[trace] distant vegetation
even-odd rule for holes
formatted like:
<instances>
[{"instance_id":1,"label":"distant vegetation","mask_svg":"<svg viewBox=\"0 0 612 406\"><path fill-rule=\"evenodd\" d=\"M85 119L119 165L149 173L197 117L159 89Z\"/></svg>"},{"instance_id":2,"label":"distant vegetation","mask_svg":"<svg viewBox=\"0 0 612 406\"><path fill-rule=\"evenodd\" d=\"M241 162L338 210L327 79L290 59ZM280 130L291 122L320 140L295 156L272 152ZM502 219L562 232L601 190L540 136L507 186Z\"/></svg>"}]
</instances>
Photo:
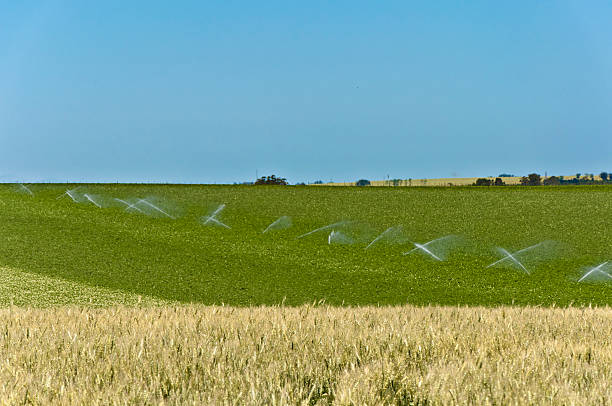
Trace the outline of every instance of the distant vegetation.
<instances>
[{"instance_id":1,"label":"distant vegetation","mask_svg":"<svg viewBox=\"0 0 612 406\"><path fill-rule=\"evenodd\" d=\"M610 173L604 171L599 174L599 179L596 179L594 174L590 173L585 174L577 173L574 177L567 179L563 176L551 176L542 178L540 174L534 173L530 174L521 178L521 184L527 186L538 186L542 185L546 186L567 185L587 185L608 184L612 184L612 179L609 174Z\"/></svg>"},{"instance_id":2,"label":"distant vegetation","mask_svg":"<svg viewBox=\"0 0 612 406\"><path fill-rule=\"evenodd\" d=\"M260 178L256 180L255 185L288 185L287 179L283 178L277 177L274 175L270 175L272 176L265 176Z\"/></svg>"},{"instance_id":3,"label":"distant vegetation","mask_svg":"<svg viewBox=\"0 0 612 406\"><path fill-rule=\"evenodd\" d=\"M368 180L364 179L360 179L354 184L357 186L370 186L371 182Z\"/></svg>"},{"instance_id":4,"label":"distant vegetation","mask_svg":"<svg viewBox=\"0 0 612 406\"><path fill-rule=\"evenodd\" d=\"M501 178L502 177L498 177L494 180L487 178L478 178L474 184L472 185L477 186L504 186L506 185Z\"/></svg>"},{"instance_id":5,"label":"distant vegetation","mask_svg":"<svg viewBox=\"0 0 612 406\"><path fill-rule=\"evenodd\" d=\"M563 176L551 176L543 177L537 173L532 173L520 179L520 184L524 186L547 186L570 185L587 185L608 184L612 184L612 176L607 172L601 172L599 175L599 179L596 179L594 174L584 174L578 173L573 177L567 179ZM473 186L504 186L505 184L502 178L512 176L514 175L502 174L494 180L490 178L478 178L473 184Z\"/></svg>"},{"instance_id":6,"label":"distant vegetation","mask_svg":"<svg viewBox=\"0 0 612 406\"><path fill-rule=\"evenodd\" d=\"M541 177L539 174L533 173L527 176L523 176L521 179L521 184L525 186L537 186L541 185Z\"/></svg>"}]
</instances>

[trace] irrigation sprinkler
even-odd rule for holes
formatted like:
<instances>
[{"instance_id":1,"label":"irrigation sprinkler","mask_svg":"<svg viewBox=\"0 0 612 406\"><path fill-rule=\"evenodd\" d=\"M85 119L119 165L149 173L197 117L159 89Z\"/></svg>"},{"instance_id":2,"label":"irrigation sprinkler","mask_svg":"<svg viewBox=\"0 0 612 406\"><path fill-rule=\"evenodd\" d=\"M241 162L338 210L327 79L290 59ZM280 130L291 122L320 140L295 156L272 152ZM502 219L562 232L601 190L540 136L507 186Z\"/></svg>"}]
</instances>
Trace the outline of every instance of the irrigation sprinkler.
<instances>
[{"instance_id":1,"label":"irrigation sprinkler","mask_svg":"<svg viewBox=\"0 0 612 406\"><path fill-rule=\"evenodd\" d=\"M448 235L430 241L422 244L414 242L411 243L416 247L409 251L404 253L403 255L408 255L416 251L420 251L439 261L443 261L442 255L441 253L435 254L430 248L435 245L443 241L446 241L456 236L452 235Z\"/></svg>"},{"instance_id":2,"label":"irrigation sprinkler","mask_svg":"<svg viewBox=\"0 0 612 406\"><path fill-rule=\"evenodd\" d=\"M601 276L605 279L608 280L612 280L612 275L606 272L601 268L603 268L610 262L608 261L602 263L597 266L592 268L585 273L578 281L578 282L582 282L583 281L587 278L594 276L592 275L597 275Z\"/></svg>"},{"instance_id":3,"label":"irrigation sprinkler","mask_svg":"<svg viewBox=\"0 0 612 406\"><path fill-rule=\"evenodd\" d=\"M530 273L527 269L514 255L503 248L499 248L499 251L505 255L504 260L508 259L525 271L527 274L531 274Z\"/></svg>"},{"instance_id":4,"label":"irrigation sprinkler","mask_svg":"<svg viewBox=\"0 0 612 406\"><path fill-rule=\"evenodd\" d=\"M28 187L23 184L19 183L21 184L18 184L21 190L23 190L33 196L34 194Z\"/></svg>"},{"instance_id":5,"label":"irrigation sprinkler","mask_svg":"<svg viewBox=\"0 0 612 406\"><path fill-rule=\"evenodd\" d=\"M145 214L141 209L136 206L136 203L132 204L124 200L117 198L115 198L113 199L125 205L126 206L125 211L131 210L135 210L143 214Z\"/></svg>"},{"instance_id":6,"label":"irrigation sprinkler","mask_svg":"<svg viewBox=\"0 0 612 406\"><path fill-rule=\"evenodd\" d=\"M338 222L321 227L304 234L297 237L296 239L299 239L315 233L321 231L340 226L342 226L348 223L347 221L341 221L339 222Z\"/></svg>"},{"instance_id":7,"label":"irrigation sprinkler","mask_svg":"<svg viewBox=\"0 0 612 406\"><path fill-rule=\"evenodd\" d=\"M366 250L380 241L386 238L390 238L391 234L394 232L400 232L402 227L400 226L394 226L388 228L379 235L367 245L364 249Z\"/></svg>"},{"instance_id":8,"label":"irrigation sprinkler","mask_svg":"<svg viewBox=\"0 0 612 406\"><path fill-rule=\"evenodd\" d=\"M276 220L266 227L266 229L261 233L264 234L271 230L284 229L289 228L291 225L291 218L287 216L281 216Z\"/></svg>"},{"instance_id":9,"label":"irrigation sprinkler","mask_svg":"<svg viewBox=\"0 0 612 406\"><path fill-rule=\"evenodd\" d=\"M224 227L228 229L231 229L231 227L218 220L217 217L224 209L225 208L225 204L220 204L210 215L203 217L206 219L203 223L204 225L212 223Z\"/></svg>"},{"instance_id":10,"label":"irrigation sprinkler","mask_svg":"<svg viewBox=\"0 0 612 406\"><path fill-rule=\"evenodd\" d=\"M220 226L224 227L228 229L231 229L231 227L220 221L215 218L209 218L204 224L211 222Z\"/></svg>"},{"instance_id":11,"label":"irrigation sprinkler","mask_svg":"<svg viewBox=\"0 0 612 406\"><path fill-rule=\"evenodd\" d=\"M160 213L161 213L169 218L174 219L176 218L172 216L165 211L153 204L145 199L139 199L137 203L135 204L140 204L140 203L144 204Z\"/></svg>"},{"instance_id":12,"label":"irrigation sprinkler","mask_svg":"<svg viewBox=\"0 0 612 406\"><path fill-rule=\"evenodd\" d=\"M498 247L498 251L504 255L502 258L494 262L486 267L489 268L504 262L509 261L517 266L523 270L528 274L530 274L530 272L517 257L522 254L526 252L530 251L543 245L545 243L540 241L540 243L521 249L512 253L508 252L505 248Z\"/></svg>"},{"instance_id":13,"label":"irrigation sprinkler","mask_svg":"<svg viewBox=\"0 0 612 406\"><path fill-rule=\"evenodd\" d=\"M335 243L340 244L352 244L353 240L352 239L341 232L340 231L332 230L328 236L328 244L330 245Z\"/></svg>"},{"instance_id":14,"label":"irrigation sprinkler","mask_svg":"<svg viewBox=\"0 0 612 406\"><path fill-rule=\"evenodd\" d=\"M67 190L62 194L57 197L56 200L58 200L64 197L65 196L67 196L71 198L73 202L78 203L78 201L74 195L74 192L78 189L80 188L80 186L71 190Z\"/></svg>"},{"instance_id":15,"label":"irrigation sprinkler","mask_svg":"<svg viewBox=\"0 0 612 406\"><path fill-rule=\"evenodd\" d=\"M86 194L82 195L90 202L96 206L96 207L101 208L103 207L95 201L90 195Z\"/></svg>"}]
</instances>

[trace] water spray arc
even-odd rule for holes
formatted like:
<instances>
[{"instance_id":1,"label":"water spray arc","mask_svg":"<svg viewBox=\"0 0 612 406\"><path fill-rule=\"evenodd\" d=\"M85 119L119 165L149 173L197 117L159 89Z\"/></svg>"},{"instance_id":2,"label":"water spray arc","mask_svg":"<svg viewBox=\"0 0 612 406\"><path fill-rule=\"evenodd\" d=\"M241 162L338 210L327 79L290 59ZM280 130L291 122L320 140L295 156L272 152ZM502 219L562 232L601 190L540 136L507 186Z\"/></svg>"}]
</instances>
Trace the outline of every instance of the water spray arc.
<instances>
[{"instance_id":1,"label":"water spray arc","mask_svg":"<svg viewBox=\"0 0 612 406\"><path fill-rule=\"evenodd\" d=\"M521 249L512 253L508 252L506 249L499 247L498 250L500 252L504 255L502 258L494 262L486 267L489 268L501 263L508 261L516 265L528 274L531 272L517 259L517 256L526 252L530 251L543 245L543 242L540 243Z\"/></svg>"},{"instance_id":2,"label":"water spray arc","mask_svg":"<svg viewBox=\"0 0 612 406\"><path fill-rule=\"evenodd\" d=\"M389 227L368 244L364 249L366 250L389 235L394 232L400 231L401 230L401 226L396 226L392 227Z\"/></svg>"},{"instance_id":3,"label":"water spray arc","mask_svg":"<svg viewBox=\"0 0 612 406\"><path fill-rule=\"evenodd\" d=\"M438 261L442 261L444 260L441 256L434 253L429 247L443 241L456 237L452 235L448 235L430 241L425 243L421 244L414 242L411 243L416 247L402 255L408 255L419 250Z\"/></svg>"},{"instance_id":4,"label":"water spray arc","mask_svg":"<svg viewBox=\"0 0 612 406\"><path fill-rule=\"evenodd\" d=\"M80 188L81 187L78 187L71 190L66 190L63 194L59 195L56 199L58 200L64 197L65 196L67 196L71 198L73 202L78 203L78 201L75 196L74 193L76 190Z\"/></svg>"},{"instance_id":5,"label":"water spray arc","mask_svg":"<svg viewBox=\"0 0 612 406\"><path fill-rule=\"evenodd\" d=\"M20 189L23 190L29 194L33 196L34 194L28 187L23 184L19 184Z\"/></svg>"},{"instance_id":6,"label":"water spray arc","mask_svg":"<svg viewBox=\"0 0 612 406\"><path fill-rule=\"evenodd\" d=\"M351 244L355 241L351 238L339 231L333 230L332 230L328 236L328 243L329 245L334 244Z\"/></svg>"},{"instance_id":7,"label":"water spray arc","mask_svg":"<svg viewBox=\"0 0 612 406\"><path fill-rule=\"evenodd\" d=\"M612 275L606 272L601 268L604 268L609 262L610 261L606 261L591 269L584 274L577 282L581 282L592 275L597 274L602 276L607 279L612 280Z\"/></svg>"},{"instance_id":8,"label":"water spray arc","mask_svg":"<svg viewBox=\"0 0 612 406\"><path fill-rule=\"evenodd\" d=\"M291 225L291 219L287 216L281 216L273 222L267 226L265 230L261 233L264 234L271 230L289 228Z\"/></svg>"},{"instance_id":9,"label":"water spray arc","mask_svg":"<svg viewBox=\"0 0 612 406\"><path fill-rule=\"evenodd\" d=\"M153 204L145 199L139 199L137 203L135 204L141 204L141 203L147 206L164 215L168 217L169 218L174 219L176 218L172 216L165 211Z\"/></svg>"},{"instance_id":10,"label":"water spray arc","mask_svg":"<svg viewBox=\"0 0 612 406\"><path fill-rule=\"evenodd\" d=\"M216 218L224 209L225 208L225 204L221 204L209 215L204 217L205 219L203 223L205 225L211 223L221 226L228 229L231 229L231 227L220 221Z\"/></svg>"},{"instance_id":11,"label":"water spray arc","mask_svg":"<svg viewBox=\"0 0 612 406\"><path fill-rule=\"evenodd\" d=\"M103 207L95 201L90 195L86 194L82 195L90 202L96 206L96 207L101 208Z\"/></svg>"},{"instance_id":12,"label":"water spray arc","mask_svg":"<svg viewBox=\"0 0 612 406\"><path fill-rule=\"evenodd\" d=\"M125 211L131 210L135 210L143 214L145 213L142 210L136 206L136 204L131 204L128 202L118 198L115 198L113 199L125 205L126 206Z\"/></svg>"},{"instance_id":13,"label":"water spray arc","mask_svg":"<svg viewBox=\"0 0 612 406\"><path fill-rule=\"evenodd\" d=\"M340 226L342 226L348 223L347 221L341 221L339 222L338 222L321 227L306 233L297 237L297 239L299 239L315 233L321 231Z\"/></svg>"},{"instance_id":14,"label":"water spray arc","mask_svg":"<svg viewBox=\"0 0 612 406\"><path fill-rule=\"evenodd\" d=\"M507 251L507 250L503 248L499 248L499 251L505 255L504 259L508 259L518 266L528 274L530 274L529 270L511 253Z\"/></svg>"}]
</instances>

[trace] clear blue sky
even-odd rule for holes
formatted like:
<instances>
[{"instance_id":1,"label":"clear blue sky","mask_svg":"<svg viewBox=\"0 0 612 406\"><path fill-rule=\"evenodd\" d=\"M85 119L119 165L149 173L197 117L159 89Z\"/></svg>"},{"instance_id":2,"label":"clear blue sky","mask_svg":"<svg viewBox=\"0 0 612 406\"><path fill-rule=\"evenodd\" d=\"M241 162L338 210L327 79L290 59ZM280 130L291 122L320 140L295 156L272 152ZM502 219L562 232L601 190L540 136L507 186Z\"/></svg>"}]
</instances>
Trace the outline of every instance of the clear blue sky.
<instances>
[{"instance_id":1,"label":"clear blue sky","mask_svg":"<svg viewBox=\"0 0 612 406\"><path fill-rule=\"evenodd\" d=\"M612 170L612 5L609 1L421 1L301 1L217 1L104 1L33 1L0 3L0 181L149 181L227 183L254 180L256 173L281 175L293 182L369 179L498 175L502 172L564 174Z\"/></svg>"}]
</instances>

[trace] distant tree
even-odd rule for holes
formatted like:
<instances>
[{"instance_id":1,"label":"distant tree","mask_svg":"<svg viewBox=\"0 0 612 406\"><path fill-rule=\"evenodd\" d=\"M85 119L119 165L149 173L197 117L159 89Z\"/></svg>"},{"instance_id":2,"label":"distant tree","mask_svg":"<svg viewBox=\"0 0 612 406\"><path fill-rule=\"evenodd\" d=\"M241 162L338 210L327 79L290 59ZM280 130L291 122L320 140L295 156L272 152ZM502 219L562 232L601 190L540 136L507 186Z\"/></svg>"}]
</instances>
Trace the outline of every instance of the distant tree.
<instances>
[{"instance_id":1,"label":"distant tree","mask_svg":"<svg viewBox=\"0 0 612 406\"><path fill-rule=\"evenodd\" d=\"M497 177L495 180L494 185L497 186L505 186L505 184L501 178L502 177Z\"/></svg>"},{"instance_id":2,"label":"distant tree","mask_svg":"<svg viewBox=\"0 0 612 406\"><path fill-rule=\"evenodd\" d=\"M298 186L305 186L307 185L303 182L299 182L294 185Z\"/></svg>"},{"instance_id":3,"label":"distant tree","mask_svg":"<svg viewBox=\"0 0 612 406\"><path fill-rule=\"evenodd\" d=\"M491 186L492 182L490 179L484 178L478 178L474 184L472 185L477 186Z\"/></svg>"},{"instance_id":4,"label":"distant tree","mask_svg":"<svg viewBox=\"0 0 612 406\"><path fill-rule=\"evenodd\" d=\"M581 176L581 173L576 173L575 177L579 180Z\"/></svg>"},{"instance_id":5,"label":"distant tree","mask_svg":"<svg viewBox=\"0 0 612 406\"><path fill-rule=\"evenodd\" d=\"M521 180L521 184L527 186L537 186L541 185L541 177L540 175L536 173L531 173L533 174L530 174L526 177L522 177Z\"/></svg>"},{"instance_id":6,"label":"distant tree","mask_svg":"<svg viewBox=\"0 0 612 406\"><path fill-rule=\"evenodd\" d=\"M606 172L602 172L600 173L600 177L603 181L607 181L609 177L609 174Z\"/></svg>"},{"instance_id":7,"label":"distant tree","mask_svg":"<svg viewBox=\"0 0 612 406\"><path fill-rule=\"evenodd\" d=\"M402 180L400 179L392 179L391 182L392 185L395 186L399 186L401 184Z\"/></svg>"},{"instance_id":8,"label":"distant tree","mask_svg":"<svg viewBox=\"0 0 612 406\"><path fill-rule=\"evenodd\" d=\"M552 176L545 179L544 178L543 185L560 185L561 183L560 178L555 176Z\"/></svg>"},{"instance_id":9,"label":"distant tree","mask_svg":"<svg viewBox=\"0 0 612 406\"><path fill-rule=\"evenodd\" d=\"M371 184L372 183L368 180L364 179L360 179L354 184L357 186L370 186Z\"/></svg>"},{"instance_id":10,"label":"distant tree","mask_svg":"<svg viewBox=\"0 0 612 406\"><path fill-rule=\"evenodd\" d=\"M513 177L516 175L503 173L498 176L499 177Z\"/></svg>"},{"instance_id":11,"label":"distant tree","mask_svg":"<svg viewBox=\"0 0 612 406\"><path fill-rule=\"evenodd\" d=\"M317 180L312 183L318 185L325 183L321 180Z\"/></svg>"},{"instance_id":12,"label":"distant tree","mask_svg":"<svg viewBox=\"0 0 612 406\"><path fill-rule=\"evenodd\" d=\"M256 180L255 185L288 185L288 183L286 179L277 177L274 175L270 175L272 176L264 176Z\"/></svg>"}]
</instances>

